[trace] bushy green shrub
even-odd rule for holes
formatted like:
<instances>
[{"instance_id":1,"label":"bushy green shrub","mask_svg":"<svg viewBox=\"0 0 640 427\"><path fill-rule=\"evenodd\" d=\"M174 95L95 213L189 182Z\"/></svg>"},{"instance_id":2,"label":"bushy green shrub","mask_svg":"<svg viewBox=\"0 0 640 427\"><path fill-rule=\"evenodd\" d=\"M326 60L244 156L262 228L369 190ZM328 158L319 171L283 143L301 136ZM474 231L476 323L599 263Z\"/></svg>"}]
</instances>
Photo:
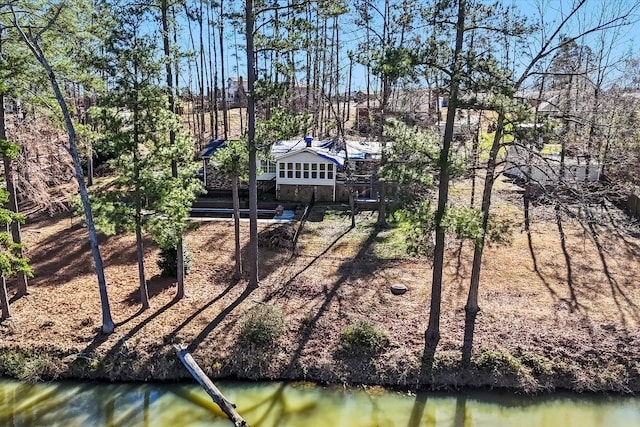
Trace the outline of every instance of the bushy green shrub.
<instances>
[{"instance_id":1,"label":"bushy green shrub","mask_svg":"<svg viewBox=\"0 0 640 427\"><path fill-rule=\"evenodd\" d=\"M56 379L62 370L58 360L53 356L38 350L29 351L9 349L6 349L0 352L0 375L6 375L24 381L31 383L35 383L47 379Z\"/></svg>"},{"instance_id":2,"label":"bushy green shrub","mask_svg":"<svg viewBox=\"0 0 640 427\"><path fill-rule=\"evenodd\" d=\"M512 374L518 374L522 373L526 370L521 361L506 350L495 350L485 349L476 358L475 363L478 367L487 370L501 373Z\"/></svg>"},{"instance_id":3,"label":"bushy green shrub","mask_svg":"<svg viewBox=\"0 0 640 427\"><path fill-rule=\"evenodd\" d=\"M383 350L390 342L389 337L387 332L381 328L366 320L359 320L354 323L346 327L343 331L340 338L340 346L345 350L350 351L354 350L372 353L377 353Z\"/></svg>"},{"instance_id":4,"label":"bushy green shrub","mask_svg":"<svg viewBox=\"0 0 640 427\"><path fill-rule=\"evenodd\" d=\"M177 277L177 248L173 245L168 247L161 247L160 250L159 259L157 263L161 271L161 275L164 277ZM184 266L185 276L190 268L193 256L191 252L185 244L183 244L184 262Z\"/></svg>"},{"instance_id":5,"label":"bushy green shrub","mask_svg":"<svg viewBox=\"0 0 640 427\"><path fill-rule=\"evenodd\" d=\"M19 351L11 349L3 349L0 353L0 375L6 375L11 377L16 378L20 377L22 371L22 367L25 363L26 359L25 354Z\"/></svg>"},{"instance_id":6,"label":"bushy green shrub","mask_svg":"<svg viewBox=\"0 0 640 427\"><path fill-rule=\"evenodd\" d=\"M286 320L283 312L279 307L267 304L259 304L244 313L241 321L240 338L241 342L251 345L265 346L274 342L284 333Z\"/></svg>"},{"instance_id":7,"label":"bushy green shrub","mask_svg":"<svg viewBox=\"0 0 640 427\"><path fill-rule=\"evenodd\" d=\"M523 365L531 369L531 372L535 375L549 375L553 374L553 364L550 360L543 356L533 353L523 353L518 357Z\"/></svg>"}]
</instances>

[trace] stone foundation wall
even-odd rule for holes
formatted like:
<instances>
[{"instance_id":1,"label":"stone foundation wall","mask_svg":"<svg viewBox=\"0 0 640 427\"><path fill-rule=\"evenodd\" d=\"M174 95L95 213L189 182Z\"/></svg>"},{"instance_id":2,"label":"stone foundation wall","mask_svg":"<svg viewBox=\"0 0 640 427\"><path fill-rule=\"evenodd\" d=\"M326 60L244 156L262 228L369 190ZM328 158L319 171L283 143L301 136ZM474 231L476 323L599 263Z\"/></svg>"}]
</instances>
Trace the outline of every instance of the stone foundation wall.
<instances>
[{"instance_id":1,"label":"stone foundation wall","mask_svg":"<svg viewBox=\"0 0 640 427\"><path fill-rule=\"evenodd\" d=\"M318 202L329 202L333 201L333 187L329 186L318 186L296 185L291 185L279 184L276 189L276 196L277 200L286 201L294 201L308 203L315 190L315 200Z\"/></svg>"}]
</instances>

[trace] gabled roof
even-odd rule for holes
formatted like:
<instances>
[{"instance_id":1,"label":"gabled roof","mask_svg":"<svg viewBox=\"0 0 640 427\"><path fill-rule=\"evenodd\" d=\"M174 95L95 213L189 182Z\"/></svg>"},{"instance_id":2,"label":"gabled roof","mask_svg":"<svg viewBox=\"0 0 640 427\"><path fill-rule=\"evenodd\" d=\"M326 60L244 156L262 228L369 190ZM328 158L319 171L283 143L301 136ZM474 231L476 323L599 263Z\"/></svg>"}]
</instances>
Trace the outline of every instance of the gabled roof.
<instances>
[{"instance_id":1,"label":"gabled roof","mask_svg":"<svg viewBox=\"0 0 640 427\"><path fill-rule=\"evenodd\" d=\"M344 143L334 140L312 141L309 148L304 140L285 140L274 143L271 149L271 153L275 160L282 159L301 152L308 152L330 161L342 168L347 152L350 159L379 159L380 155L380 144L375 141L344 141Z\"/></svg>"},{"instance_id":2,"label":"gabled roof","mask_svg":"<svg viewBox=\"0 0 640 427\"><path fill-rule=\"evenodd\" d=\"M380 158L381 149L378 141L348 141L340 142L335 140L313 141L309 148L304 139L299 140L284 140L278 141L271 146L271 154L274 160L278 160L296 154L303 152L308 152L330 161L342 168L347 152L350 159L357 160L363 160L367 159L376 160ZM199 152L199 159L210 159L216 151L226 146L226 141L218 139L219 140L210 140L208 144Z\"/></svg>"}]
</instances>

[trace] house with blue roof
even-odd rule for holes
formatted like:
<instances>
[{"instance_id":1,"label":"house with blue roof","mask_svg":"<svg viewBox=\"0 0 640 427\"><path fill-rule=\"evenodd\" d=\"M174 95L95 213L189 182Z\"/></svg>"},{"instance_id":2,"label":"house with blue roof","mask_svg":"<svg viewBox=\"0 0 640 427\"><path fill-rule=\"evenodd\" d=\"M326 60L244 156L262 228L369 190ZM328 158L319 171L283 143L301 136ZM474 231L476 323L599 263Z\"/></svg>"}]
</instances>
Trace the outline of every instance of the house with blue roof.
<instances>
[{"instance_id":1,"label":"house with blue roof","mask_svg":"<svg viewBox=\"0 0 640 427\"><path fill-rule=\"evenodd\" d=\"M373 199L377 198L377 179L374 173L380 160L380 146L378 142L358 141L341 141L332 140L314 141L311 137L306 139L278 141L271 146L270 159L258 161L258 167L263 173L257 177L262 191L275 190L276 200L307 202L315 192L315 201L347 201L349 196L344 169L345 160L349 159L352 173L351 181L360 198ZM216 150L225 145L214 139L200 152L200 157L206 163Z\"/></svg>"}]
</instances>

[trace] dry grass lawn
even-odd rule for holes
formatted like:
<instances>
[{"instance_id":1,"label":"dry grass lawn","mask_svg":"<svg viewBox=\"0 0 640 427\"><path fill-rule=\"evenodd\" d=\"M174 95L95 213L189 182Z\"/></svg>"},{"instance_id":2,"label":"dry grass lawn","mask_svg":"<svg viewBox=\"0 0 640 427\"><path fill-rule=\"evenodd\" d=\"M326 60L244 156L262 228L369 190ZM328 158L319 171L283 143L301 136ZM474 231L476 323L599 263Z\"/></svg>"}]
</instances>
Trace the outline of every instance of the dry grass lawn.
<instances>
[{"instance_id":1,"label":"dry grass lawn","mask_svg":"<svg viewBox=\"0 0 640 427\"><path fill-rule=\"evenodd\" d=\"M4 362L7 373L7 355L16 352L56 355L41 375L126 380L175 379L188 377L173 354L172 343L187 344L196 359L212 377L278 378L404 386L507 386L529 391L562 387L583 390L640 391L639 369L640 351L640 238L635 227L613 207L607 226L595 226L597 239L575 219L565 218L562 225L566 238L566 254L562 248L557 226L547 207L534 208L531 241L519 225L515 227L511 247L486 247L480 287L481 310L475 329L473 366L461 368L460 355L464 326L464 312L472 255L471 245L449 240L442 303L441 338L432 370L425 371L422 358L430 297L431 269L429 260L406 257L393 230L379 233L373 228L374 213L361 212L356 229L349 229L349 217L329 213L330 207L317 205L303 232L295 258L285 249L261 249L261 287L248 291L245 280L233 280L233 229L231 221L207 221L185 238L194 255L186 286L188 297L176 302L174 281L159 276L156 248L147 241L145 258L152 309L139 311L134 237L126 236L102 237L101 246L112 312L117 327L108 338L98 333L101 319L98 291L85 228L67 215L28 221L23 235L35 274L30 283L30 294L11 302L12 317L0 325L0 373ZM273 345L266 348L241 344L240 327L245 312L258 304L277 305L286 315L285 334ZM388 332L391 344L380 354L346 354L339 346L340 335L346 326L364 318ZM509 203L518 200L513 188L503 185L497 209L519 210ZM405 295L393 296L388 288L395 283L405 283L409 289ZM247 244L248 223L243 223L243 245ZM261 230L278 226L261 222Z\"/></svg>"}]
</instances>

